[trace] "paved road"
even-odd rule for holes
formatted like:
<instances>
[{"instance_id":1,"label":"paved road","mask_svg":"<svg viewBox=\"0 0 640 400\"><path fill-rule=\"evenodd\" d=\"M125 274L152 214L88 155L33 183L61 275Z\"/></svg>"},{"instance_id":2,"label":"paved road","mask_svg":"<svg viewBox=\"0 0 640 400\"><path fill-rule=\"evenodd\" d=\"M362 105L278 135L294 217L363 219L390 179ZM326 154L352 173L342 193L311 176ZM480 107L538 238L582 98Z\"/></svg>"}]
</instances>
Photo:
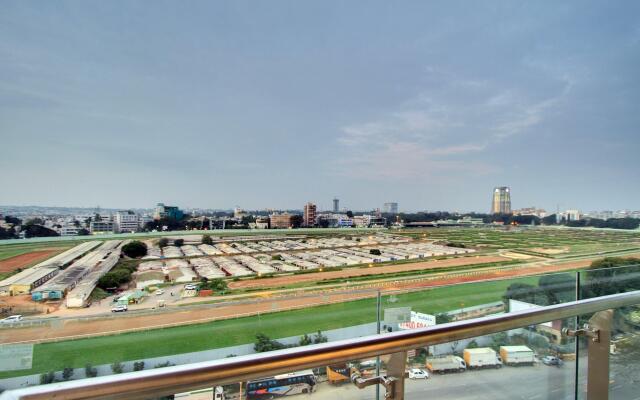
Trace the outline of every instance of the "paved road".
<instances>
[{"instance_id":1,"label":"paved road","mask_svg":"<svg viewBox=\"0 0 640 400\"><path fill-rule=\"evenodd\" d=\"M531 367L505 367L499 370L489 370L469 371L457 374L436 375L428 380L407 380L405 388L405 399L410 400L434 399L461 400L515 400L519 399L542 400L558 400L573 399L574 391L574 368L570 364L559 368L540 365ZM312 395L312 400L328 400L375 399L375 388L371 387L360 390L349 384L337 387L332 386L327 383L319 384L317 392ZM384 389L381 389L381 399L384 398Z\"/></svg>"}]
</instances>

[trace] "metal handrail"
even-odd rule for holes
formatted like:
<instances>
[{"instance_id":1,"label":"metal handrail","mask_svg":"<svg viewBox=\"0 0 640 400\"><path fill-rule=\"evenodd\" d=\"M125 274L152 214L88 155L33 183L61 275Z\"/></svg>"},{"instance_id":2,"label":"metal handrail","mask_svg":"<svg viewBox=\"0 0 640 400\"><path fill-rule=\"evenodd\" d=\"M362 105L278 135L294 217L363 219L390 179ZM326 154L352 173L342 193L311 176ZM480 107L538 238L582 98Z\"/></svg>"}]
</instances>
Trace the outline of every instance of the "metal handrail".
<instances>
[{"instance_id":1,"label":"metal handrail","mask_svg":"<svg viewBox=\"0 0 640 400\"><path fill-rule=\"evenodd\" d=\"M270 352L143 371L38 386L5 392L0 396L0 400L17 399L136 399L153 397L244 381L304 369L319 367L388 354L485 335L542 323L640 303L640 290L600 297L516 312L444 324L412 330L338 341Z\"/></svg>"}]
</instances>

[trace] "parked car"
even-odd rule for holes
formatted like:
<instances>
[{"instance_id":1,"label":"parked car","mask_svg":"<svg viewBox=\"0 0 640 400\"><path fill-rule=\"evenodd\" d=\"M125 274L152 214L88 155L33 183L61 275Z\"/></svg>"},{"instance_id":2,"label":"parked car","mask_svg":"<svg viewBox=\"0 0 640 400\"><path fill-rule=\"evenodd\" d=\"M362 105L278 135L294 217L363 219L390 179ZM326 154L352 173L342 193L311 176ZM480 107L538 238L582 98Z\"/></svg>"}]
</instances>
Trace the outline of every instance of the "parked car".
<instances>
[{"instance_id":1,"label":"parked car","mask_svg":"<svg viewBox=\"0 0 640 400\"><path fill-rule=\"evenodd\" d=\"M124 312L128 311L128 307L125 305L116 305L110 310L113 312Z\"/></svg>"},{"instance_id":2,"label":"parked car","mask_svg":"<svg viewBox=\"0 0 640 400\"><path fill-rule=\"evenodd\" d=\"M559 366L563 364L562 360L557 357L553 356L544 356L542 360L543 364L548 365L552 365Z\"/></svg>"},{"instance_id":3,"label":"parked car","mask_svg":"<svg viewBox=\"0 0 640 400\"><path fill-rule=\"evenodd\" d=\"M196 290L197 288L198 287L194 284L186 284L184 287L185 290Z\"/></svg>"},{"instance_id":4,"label":"parked car","mask_svg":"<svg viewBox=\"0 0 640 400\"><path fill-rule=\"evenodd\" d=\"M409 379L428 379L429 375L427 371L421 369L415 368L410 370L409 371Z\"/></svg>"},{"instance_id":5,"label":"parked car","mask_svg":"<svg viewBox=\"0 0 640 400\"><path fill-rule=\"evenodd\" d=\"M161 289L159 289L155 291L155 295L160 295L164 294L164 291Z\"/></svg>"},{"instance_id":6,"label":"parked car","mask_svg":"<svg viewBox=\"0 0 640 400\"><path fill-rule=\"evenodd\" d=\"M21 315L14 315L10 316L1 320L0 321L1 324L9 324L21 322L23 320L23 316Z\"/></svg>"}]
</instances>

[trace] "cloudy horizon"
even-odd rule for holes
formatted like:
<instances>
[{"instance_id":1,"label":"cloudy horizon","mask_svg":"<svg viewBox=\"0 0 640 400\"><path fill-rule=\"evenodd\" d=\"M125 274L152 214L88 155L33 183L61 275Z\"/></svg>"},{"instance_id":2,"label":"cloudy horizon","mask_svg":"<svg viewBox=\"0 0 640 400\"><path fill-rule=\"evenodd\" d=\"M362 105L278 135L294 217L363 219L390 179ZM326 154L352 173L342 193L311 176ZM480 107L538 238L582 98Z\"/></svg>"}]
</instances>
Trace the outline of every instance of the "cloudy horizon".
<instances>
[{"instance_id":1,"label":"cloudy horizon","mask_svg":"<svg viewBox=\"0 0 640 400\"><path fill-rule=\"evenodd\" d=\"M196 208L299 209L309 200L328 210L335 195L344 207L356 210L380 208L384 202L397 201L401 210L456 210L488 212L494 186L511 186L513 208L530 207L593 210L638 209L640 94L640 3L595 1L541 2L370 2L364 3L278 1L190 2L4 1L0 21L0 141L4 150L0 159L0 204L129 208L151 208L158 202Z\"/></svg>"}]
</instances>

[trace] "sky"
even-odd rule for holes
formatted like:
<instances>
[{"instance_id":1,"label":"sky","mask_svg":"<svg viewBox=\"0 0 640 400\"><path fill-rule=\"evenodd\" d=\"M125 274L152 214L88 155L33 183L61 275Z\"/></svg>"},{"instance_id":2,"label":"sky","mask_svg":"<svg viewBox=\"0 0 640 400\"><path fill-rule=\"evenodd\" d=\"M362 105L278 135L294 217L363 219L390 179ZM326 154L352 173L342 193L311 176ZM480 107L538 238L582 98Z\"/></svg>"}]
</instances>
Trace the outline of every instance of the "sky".
<instances>
[{"instance_id":1,"label":"sky","mask_svg":"<svg viewBox=\"0 0 640 400\"><path fill-rule=\"evenodd\" d=\"M0 1L0 205L152 207L158 202L186 207L217 208L300 208L309 200L328 210L335 195L345 208L360 210L382 207L383 202L397 201L401 211L430 210L489 211L494 186L511 186L513 208L530 207L593 210L640 209L640 2L634 1L405 1L401 2L287 1Z\"/></svg>"}]
</instances>

